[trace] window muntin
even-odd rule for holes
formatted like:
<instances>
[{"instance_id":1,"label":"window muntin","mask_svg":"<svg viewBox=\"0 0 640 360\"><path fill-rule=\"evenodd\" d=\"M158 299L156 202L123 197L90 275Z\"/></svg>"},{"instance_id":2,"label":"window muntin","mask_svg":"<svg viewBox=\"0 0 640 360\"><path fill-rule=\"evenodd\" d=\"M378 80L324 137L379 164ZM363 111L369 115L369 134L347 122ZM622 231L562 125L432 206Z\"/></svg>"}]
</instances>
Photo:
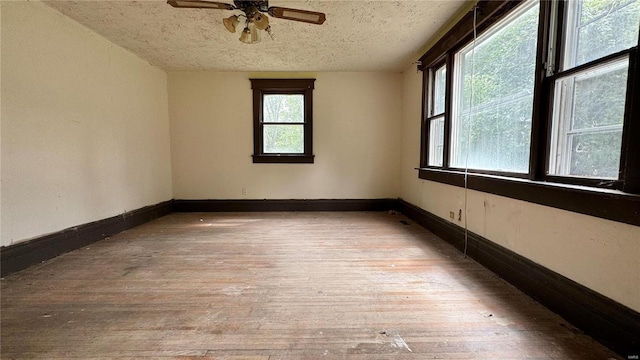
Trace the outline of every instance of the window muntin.
<instances>
[{"instance_id":1,"label":"window muntin","mask_svg":"<svg viewBox=\"0 0 640 360\"><path fill-rule=\"evenodd\" d=\"M591 0L575 1L567 1L565 37L565 45L563 69L569 69L637 45L638 41L638 29L640 22L640 0Z\"/></svg>"},{"instance_id":2,"label":"window muntin","mask_svg":"<svg viewBox=\"0 0 640 360\"><path fill-rule=\"evenodd\" d=\"M312 94L315 79L251 79L253 94L254 116L254 146L253 163L313 163L314 157L312 151Z\"/></svg>"},{"instance_id":3,"label":"window muntin","mask_svg":"<svg viewBox=\"0 0 640 360\"><path fill-rule=\"evenodd\" d=\"M536 60L536 52L539 6L538 1L530 1L496 24L487 32L455 54L454 63L453 95L451 141L451 167L508 172L527 173L529 168L529 158Z\"/></svg>"},{"instance_id":4,"label":"window muntin","mask_svg":"<svg viewBox=\"0 0 640 360\"><path fill-rule=\"evenodd\" d=\"M629 61L627 56L558 79L555 84L554 107L552 122L552 140L551 144L549 174L555 175L610 179L618 179L619 173L623 124L625 107L627 77Z\"/></svg>"}]
</instances>

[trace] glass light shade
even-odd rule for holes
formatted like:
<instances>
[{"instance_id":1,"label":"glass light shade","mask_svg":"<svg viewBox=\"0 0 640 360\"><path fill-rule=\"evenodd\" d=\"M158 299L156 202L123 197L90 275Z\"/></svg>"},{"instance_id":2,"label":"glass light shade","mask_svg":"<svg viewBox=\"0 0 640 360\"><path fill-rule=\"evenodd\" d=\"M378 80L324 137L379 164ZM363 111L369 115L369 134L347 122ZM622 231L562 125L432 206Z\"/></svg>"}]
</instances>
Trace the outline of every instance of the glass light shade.
<instances>
[{"instance_id":1,"label":"glass light shade","mask_svg":"<svg viewBox=\"0 0 640 360\"><path fill-rule=\"evenodd\" d=\"M251 19L254 24L255 24L256 28L260 30L264 30L269 26L269 22L268 17L264 14L258 12L253 15Z\"/></svg>"},{"instance_id":2,"label":"glass light shade","mask_svg":"<svg viewBox=\"0 0 640 360\"><path fill-rule=\"evenodd\" d=\"M247 44L251 44L252 43L252 39L251 32L248 27L245 27L239 39L242 42Z\"/></svg>"},{"instance_id":3,"label":"glass light shade","mask_svg":"<svg viewBox=\"0 0 640 360\"><path fill-rule=\"evenodd\" d=\"M248 26L251 36L251 43L257 43L261 41L260 30L258 30L256 26L252 21Z\"/></svg>"},{"instance_id":4,"label":"glass light shade","mask_svg":"<svg viewBox=\"0 0 640 360\"><path fill-rule=\"evenodd\" d=\"M236 28L239 22L238 18L239 17L235 15L227 18L223 19L223 23L225 27L229 32L234 33L236 32Z\"/></svg>"}]
</instances>

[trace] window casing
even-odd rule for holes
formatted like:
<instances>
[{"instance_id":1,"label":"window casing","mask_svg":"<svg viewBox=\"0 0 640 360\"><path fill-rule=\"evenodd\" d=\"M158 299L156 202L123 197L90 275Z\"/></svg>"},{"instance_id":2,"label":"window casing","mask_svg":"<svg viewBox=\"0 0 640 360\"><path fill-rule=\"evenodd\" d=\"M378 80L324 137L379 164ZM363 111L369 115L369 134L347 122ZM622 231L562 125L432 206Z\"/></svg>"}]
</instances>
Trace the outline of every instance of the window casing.
<instances>
[{"instance_id":1,"label":"window casing","mask_svg":"<svg viewBox=\"0 0 640 360\"><path fill-rule=\"evenodd\" d=\"M314 158L312 145L313 141L312 112L313 107L312 96L315 79L251 79L253 94L254 145L253 163L314 163Z\"/></svg>"},{"instance_id":2,"label":"window casing","mask_svg":"<svg viewBox=\"0 0 640 360\"><path fill-rule=\"evenodd\" d=\"M638 73L638 34L640 30L640 0L598 1L539 1L533 0L496 2L483 0L478 3L476 13L470 12L422 57L419 69L423 70L424 96L420 178L479 190L619 221L640 225L640 197L632 194L640 194L640 77ZM434 93L437 84L433 75L444 63L447 69L445 102L441 120L433 113ZM442 161L437 157L440 137L444 139ZM474 22L477 36L474 42Z\"/></svg>"},{"instance_id":3,"label":"window casing","mask_svg":"<svg viewBox=\"0 0 640 360\"><path fill-rule=\"evenodd\" d=\"M426 119L426 125L428 129L428 142L429 146L428 153L427 166L443 166L444 140L444 126L445 108L446 78L447 74L446 69L446 64L444 63L430 70L429 77L430 86L428 104L429 118Z\"/></svg>"}]
</instances>

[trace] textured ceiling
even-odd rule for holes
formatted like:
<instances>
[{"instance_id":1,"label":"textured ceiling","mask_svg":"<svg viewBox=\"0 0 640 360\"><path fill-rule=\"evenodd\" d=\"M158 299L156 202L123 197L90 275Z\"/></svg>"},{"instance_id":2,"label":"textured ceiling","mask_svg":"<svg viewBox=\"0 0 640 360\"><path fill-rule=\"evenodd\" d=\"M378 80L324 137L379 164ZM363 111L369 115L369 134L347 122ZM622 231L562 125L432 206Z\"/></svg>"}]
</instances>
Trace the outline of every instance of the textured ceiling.
<instances>
[{"instance_id":1,"label":"textured ceiling","mask_svg":"<svg viewBox=\"0 0 640 360\"><path fill-rule=\"evenodd\" d=\"M260 43L248 45L239 41L240 30L234 34L228 32L222 24L222 19L238 12L212 9L179 9L171 7L164 0L134 1L46 1L48 5L100 34L111 41L129 50L153 64L168 70L269 71L401 71L408 65L416 53L445 22L464 4L464 0L338 1L271 0L270 5L325 12L328 18L322 26L272 18L270 23L276 38L272 41L264 32Z\"/></svg>"}]
</instances>

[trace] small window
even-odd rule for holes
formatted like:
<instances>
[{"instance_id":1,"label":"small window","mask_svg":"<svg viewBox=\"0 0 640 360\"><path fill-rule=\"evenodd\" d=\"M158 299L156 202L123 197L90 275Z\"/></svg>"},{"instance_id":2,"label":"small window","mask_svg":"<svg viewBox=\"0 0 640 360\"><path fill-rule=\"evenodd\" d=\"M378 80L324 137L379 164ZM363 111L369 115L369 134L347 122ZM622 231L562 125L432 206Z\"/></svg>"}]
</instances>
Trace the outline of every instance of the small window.
<instances>
[{"instance_id":1,"label":"small window","mask_svg":"<svg viewBox=\"0 0 640 360\"><path fill-rule=\"evenodd\" d=\"M254 116L254 146L253 163L313 163L314 157L312 150L312 91L314 87L314 79L251 79L253 92Z\"/></svg>"},{"instance_id":2,"label":"small window","mask_svg":"<svg viewBox=\"0 0 640 360\"><path fill-rule=\"evenodd\" d=\"M432 166L439 167L443 166L444 138L445 99L446 89L446 65L433 68L430 73L430 87L429 112L430 116L427 120L429 130L428 145L429 143L427 165Z\"/></svg>"}]
</instances>

